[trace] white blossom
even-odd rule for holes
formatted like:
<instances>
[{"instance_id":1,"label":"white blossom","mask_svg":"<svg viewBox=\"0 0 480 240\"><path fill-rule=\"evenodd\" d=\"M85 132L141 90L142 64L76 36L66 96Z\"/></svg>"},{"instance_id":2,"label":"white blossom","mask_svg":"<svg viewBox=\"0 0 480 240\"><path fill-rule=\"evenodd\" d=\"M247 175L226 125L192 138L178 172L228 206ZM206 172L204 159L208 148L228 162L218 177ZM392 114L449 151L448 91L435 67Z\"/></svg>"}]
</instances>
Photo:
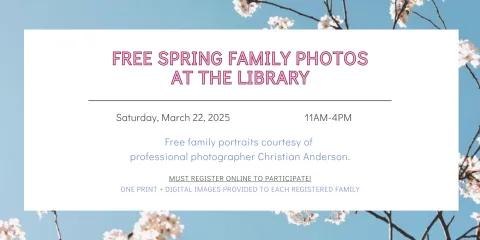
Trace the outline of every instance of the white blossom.
<instances>
[{"instance_id":1,"label":"white blossom","mask_svg":"<svg viewBox=\"0 0 480 240\"><path fill-rule=\"evenodd\" d=\"M38 214L40 221L42 219L43 215L47 215L48 213L48 211L37 211L37 216Z\"/></svg>"},{"instance_id":2,"label":"white blossom","mask_svg":"<svg viewBox=\"0 0 480 240\"><path fill-rule=\"evenodd\" d=\"M170 213L167 211L145 211L141 212L141 216L137 223L135 224L133 234L133 239L138 240L165 240L166 238L170 238L175 239L180 237L183 231L184 227L180 222L180 218L175 215Z\"/></svg>"},{"instance_id":3,"label":"white blossom","mask_svg":"<svg viewBox=\"0 0 480 240\"><path fill-rule=\"evenodd\" d=\"M341 26L338 25L344 22L341 18L340 16L334 16L334 19L333 19L327 15L325 15L321 17L319 22L318 23L318 29L325 30L333 30ZM337 23L338 21L338 24Z\"/></svg>"},{"instance_id":4,"label":"white blossom","mask_svg":"<svg viewBox=\"0 0 480 240\"><path fill-rule=\"evenodd\" d=\"M294 224L300 226L307 226L314 222L315 222L319 215L316 213L304 210L302 211L275 211L276 214L284 213L287 217L287 219L290 224Z\"/></svg>"},{"instance_id":5,"label":"white blossom","mask_svg":"<svg viewBox=\"0 0 480 240\"><path fill-rule=\"evenodd\" d=\"M480 223L480 214L476 212L473 212L471 216L473 219Z\"/></svg>"},{"instance_id":6,"label":"white blossom","mask_svg":"<svg viewBox=\"0 0 480 240\"><path fill-rule=\"evenodd\" d=\"M250 4L248 0L234 0L231 2L235 5L234 6L235 11L243 17L251 17L256 10L260 7L260 4L259 3L251 2Z\"/></svg>"},{"instance_id":7,"label":"white blossom","mask_svg":"<svg viewBox=\"0 0 480 240\"><path fill-rule=\"evenodd\" d=\"M460 40L459 45L459 67L461 67L469 63L475 68L477 68L480 64L480 55L477 48L468 40Z\"/></svg>"},{"instance_id":8,"label":"white blossom","mask_svg":"<svg viewBox=\"0 0 480 240\"><path fill-rule=\"evenodd\" d=\"M15 240L13 239L25 240L25 233L22 229L18 218L13 218L6 221L0 220L0 240Z\"/></svg>"},{"instance_id":9,"label":"white blossom","mask_svg":"<svg viewBox=\"0 0 480 240\"><path fill-rule=\"evenodd\" d=\"M349 211L342 210L344 211L333 211L329 217L325 219L325 222L333 223L334 224L339 225L344 222L345 222L346 218L346 217L349 213Z\"/></svg>"},{"instance_id":10,"label":"white blossom","mask_svg":"<svg viewBox=\"0 0 480 240\"><path fill-rule=\"evenodd\" d=\"M294 20L284 17L275 16L269 18L268 24L270 27L270 29L280 30L284 30L288 29L294 25Z\"/></svg>"},{"instance_id":11,"label":"white blossom","mask_svg":"<svg viewBox=\"0 0 480 240\"><path fill-rule=\"evenodd\" d=\"M113 229L110 231L108 231L103 234L103 239L106 240L128 240L128 236L121 230L117 229Z\"/></svg>"},{"instance_id":12,"label":"white blossom","mask_svg":"<svg viewBox=\"0 0 480 240\"><path fill-rule=\"evenodd\" d=\"M461 156L460 159L460 168L465 173L459 177L465 178L460 181L460 194L466 198L470 198L479 205L480 203L480 164L478 156L473 156L469 157Z\"/></svg>"}]
</instances>

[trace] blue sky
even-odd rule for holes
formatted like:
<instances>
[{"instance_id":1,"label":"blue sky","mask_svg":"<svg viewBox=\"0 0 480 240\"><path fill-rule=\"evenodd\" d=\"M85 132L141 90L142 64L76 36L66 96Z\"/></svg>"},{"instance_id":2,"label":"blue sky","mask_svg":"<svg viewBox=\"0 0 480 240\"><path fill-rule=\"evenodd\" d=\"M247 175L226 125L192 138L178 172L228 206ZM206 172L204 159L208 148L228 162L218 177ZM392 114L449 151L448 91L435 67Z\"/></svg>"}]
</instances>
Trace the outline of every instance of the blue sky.
<instances>
[{"instance_id":1,"label":"blue sky","mask_svg":"<svg viewBox=\"0 0 480 240\"><path fill-rule=\"evenodd\" d=\"M0 200L0 219L19 217L26 231L28 239L35 240L57 239L51 215L46 217L40 222L35 212L23 212L23 29L91 29L168 29L259 29L265 27L269 16L283 16L295 19L295 29L316 29L316 22L270 6L264 6L250 18L242 18L234 11L232 1L208 0L201 1L189 0L168 1L164 0L105 0L101 1L87 0L78 1L52 0L0 1L0 46L1 52L0 67L0 175L2 180ZM357 215L350 216L345 224L336 226L321 221L308 227L300 227L288 224L285 217L271 212L177 212L186 226L183 239L221 240L305 239L387 239L388 233L387 225L362 212ZM115 228L130 230L138 217L138 212L59 212L60 223L65 240L101 239L102 232ZM460 72L460 135L459 150L464 152L480 121L480 93L466 69L462 68ZM471 21L480 9L480 1L446 1L436 0L449 29L460 29L460 36L480 45L480 33L477 26ZM352 1L347 0L350 26L356 29L391 29L392 23L389 14L389 0ZM395 212L394 219L397 224L416 236L420 236L435 212ZM472 211L480 211L480 207L470 200L461 198L459 212L447 213L447 219L453 214L457 215L452 226L452 235L457 236L475 223L469 216ZM326 14L322 1L304 0L271 0L317 17ZM408 27L412 29L431 29L432 25L412 15ZM427 2L425 6L416 10L436 21L433 5ZM443 239L443 234L437 225L432 231L432 239ZM340 2L336 0L335 6L339 11ZM438 135L433 137L443 137L440 128ZM322 213L322 217L326 217L328 213ZM430 89L435 92L435 85Z\"/></svg>"}]
</instances>

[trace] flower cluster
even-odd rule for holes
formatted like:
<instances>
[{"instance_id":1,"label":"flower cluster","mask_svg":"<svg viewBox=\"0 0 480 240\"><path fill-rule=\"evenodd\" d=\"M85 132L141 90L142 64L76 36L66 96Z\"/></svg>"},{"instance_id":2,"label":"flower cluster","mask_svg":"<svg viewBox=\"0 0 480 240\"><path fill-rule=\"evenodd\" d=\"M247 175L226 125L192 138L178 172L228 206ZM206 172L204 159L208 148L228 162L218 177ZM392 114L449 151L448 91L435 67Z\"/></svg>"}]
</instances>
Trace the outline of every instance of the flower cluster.
<instances>
[{"instance_id":1,"label":"flower cluster","mask_svg":"<svg viewBox=\"0 0 480 240\"><path fill-rule=\"evenodd\" d=\"M124 230L114 229L108 232L105 232L103 236L104 236L103 240L128 240L128 236L122 231Z\"/></svg>"},{"instance_id":2,"label":"flower cluster","mask_svg":"<svg viewBox=\"0 0 480 240\"><path fill-rule=\"evenodd\" d=\"M136 240L165 240L169 238L175 239L180 237L183 231L184 227L180 222L180 218L177 216L167 211L144 211L146 212L141 212L141 216L137 223L134 225L134 229L131 235L131 238L128 238L128 234L125 234L122 230L116 229L104 233L104 240L125 240L129 239Z\"/></svg>"},{"instance_id":3,"label":"flower cluster","mask_svg":"<svg viewBox=\"0 0 480 240\"><path fill-rule=\"evenodd\" d=\"M234 0L231 2L235 5L234 6L235 11L243 17L251 17L256 10L260 7L260 4L255 2L251 2L247 0Z\"/></svg>"},{"instance_id":4,"label":"flower cluster","mask_svg":"<svg viewBox=\"0 0 480 240\"><path fill-rule=\"evenodd\" d=\"M141 217L135 225L134 230L134 236L142 236L141 240L142 239L153 239L158 240L165 239L169 237L174 239L180 236L183 231L184 226L180 224L180 218L175 215L170 213L167 211L147 211L141 213Z\"/></svg>"},{"instance_id":5,"label":"flower cluster","mask_svg":"<svg viewBox=\"0 0 480 240\"><path fill-rule=\"evenodd\" d=\"M15 218L13 218L6 221L0 220L0 239L5 240L12 240L14 239L25 240L25 233L22 229L19 220Z\"/></svg>"},{"instance_id":6,"label":"flower cluster","mask_svg":"<svg viewBox=\"0 0 480 240\"><path fill-rule=\"evenodd\" d=\"M466 198L472 198L475 203L480 204L480 164L478 156L468 156L470 157L460 156L460 173L461 171L460 180L460 194Z\"/></svg>"},{"instance_id":7,"label":"flower cluster","mask_svg":"<svg viewBox=\"0 0 480 240\"><path fill-rule=\"evenodd\" d=\"M346 217L349 213L349 211L341 210L343 211L333 211L329 217L325 219L325 222L333 223L334 224L339 225L344 222L345 222L346 218Z\"/></svg>"},{"instance_id":8,"label":"flower cluster","mask_svg":"<svg viewBox=\"0 0 480 240\"><path fill-rule=\"evenodd\" d=\"M397 22L400 27L405 28L407 27L406 24L408 21L408 17L411 12L412 12L414 7L424 5L424 0L391 0L390 5L390 15L392 20L395 21L396 18L398 18L398 22ZM405 3L407 5L404 7ZM445 0L443 0L444 3ZM431 0L426 0L429 1Z\"/></svg>"},{"instance_id":9,"label":"flower cluster","mask_svg":"<svg viewBox=\"0 0 480 240\"><path fill-rule=\"evenodd\" d=\"M460 40L459 45L459 67L465 66L468 62L469 63L475 68L477 68L480 64L480 55L478 49L468 40Z\"/></svg>"},{"instance_id":10,"label":"flower cluster","mask_svg":"<svg viewBox=\"0 0 480 240\"><path fill-rule=\"evenodd\" d=\"M314 222L315 222L319 215L316 213L304 210L302 211L275 211L276 214L284 213L287 217L288 221L290 224L294 224L300 226L307 226Z\"/></svg>"},{"instance_id":11,"label":"flower cluster","mask_svg":"<svg viewBox=\"0 0 480 240\"><path fill-rule=\"evenodd\" d=\"M327 15L325 15L321 17L319 22L318 23L318 29L327 30L333 30L341 27L338 25L343 23L343 20L339 17L341 16L334 16L334 18L333 19Z\"/></svg>"},{"instance_id":12,"label":"flower cluster","mask_svg":"<svg viewBox=\"0 0 480 240\"><path fill-rule=\"evenodd\" d=\"M285 17L280 17L276 16L274 17L270 17L268 23L268 24L270 27L270 29L277 30L286 30L288 29L294 25L294 21L290 19Z\"/></svg>"},{"instance_id":13,"label":"flower cluster","mask_svg":"<svg viewBox=\"0 0 480 240\"><path fill-rule=\"evenodd\" d=\"M398 25L403 28L406 28L406 24L408 21L408 17L411 12L415 6L422 6L424 2L422 1L424 0L391 0L390 7L390 15L392 20L394 21L398 18Z\"/></svg>"}]
</instances>

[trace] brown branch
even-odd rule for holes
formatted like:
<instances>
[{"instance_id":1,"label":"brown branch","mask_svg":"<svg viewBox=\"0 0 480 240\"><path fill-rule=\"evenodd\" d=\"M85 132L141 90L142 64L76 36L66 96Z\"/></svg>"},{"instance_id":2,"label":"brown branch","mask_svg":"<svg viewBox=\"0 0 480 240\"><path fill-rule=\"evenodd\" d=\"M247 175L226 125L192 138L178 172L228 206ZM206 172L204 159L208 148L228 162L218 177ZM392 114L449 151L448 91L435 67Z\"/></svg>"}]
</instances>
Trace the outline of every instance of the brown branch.
<instances>
[{"instance_id":1,"label":"brown branch","mask_svg":"<svg viewBox=\"0 0 480 240\"><path fill-rule=\"evenodd\" d=\"M393 240L393 235L392 218L392 211L384 211L387 216L388 223L389 227L389 240Z\"/></svg>"},{"instance_id":2,"label":"brown branch","mask_svg":"<svg viewBox=\"0 0 480 240\"><path fill-rule=\"evenodd\" d=\"M478 229L478 226L477 225L472 227L468 230L462 235L455 240L458 240L467 238L471 238L472 236L472 235L467 235L470 234L473 230ZM473 237L474 236L476 235L473 235Z\"/></svg>"},{"instance_id":3,"label":"brown branch","mask_svg":"<svg viewBox=\"0 0 480 240\"><path fill-rule=\"evenodd\" d=\"M134 233L132 232L131 232L127 235L127 239L131 239L133 237Z\"/></svg>"},{"instance_id":4,"label":"brown branch","mask_svg":"<svg viewBox=\"0 0 480 240\"><path fill-rule=\"evenodd\" d=\"M348 19L347 8L346 4L346 0L342 0L344 13L344 18L346 29L349 29Z\"/></svg>"},{"instance_id":5,"label":"brown branch","mask_svg":"<svg viewBox=\"0 0 480 240\"><path fill-rule=\"evenodd\" d=\"M407 238L411 240L415 240L415 238L399 227L393 223L392 224L392 228L394 229ZM388 219L384 217L379 215L376 213L372 211L365 211L370 214L376 218L386 223L388 223Z\"/></svg>"},{"instance_id":6,"label":"brown branch","mask_svg":"<svg viewBox=\"0 0 480 240\"><path fill-rule=\"evenodd\" d=\"M393 26L394 27L391 29L395 29L399 19L400 19L401 14L405 11L408 3L408 0L404 0L403 6L402 7L399 13L398 14L396 9L397 7L397 0L395 0L395 18Z\"/></svg>"},{"instance_id":7,"label":"brown branch","mask_svg":"<svg viewBox=\"0 0 480 240\"><path fill-rule=\"evenodd\" d=\"M449 230L447 225L445 221L443 216L443 212L442 211L438 211L438 219L439 219L441 224L444 231L445 237L446 240L451 240L451 238Z\"/></svg>"},{"instance_id":8,"label":"brown branch","mask_svg":"<svg viewBox=\"0 0 480 240\"><path fill-rule=\"evenodd\" d=\"M438 219L439 218L439 214L437 213L431 222L427 227L423 235L422 234L421 240L424 240L429 238L429 231L430 231L432 227Z\"/></svg>"},{"instance_id":9,"label":"brown branch","mask_svg":"<svg viewBox=\"0 0 480 240\"><path fill-rule=\"evenodd\" d=\"M337 26L336 29L342 29L342 27L341 27L339 22L333 15L333 13L331 5L328 4L328 0L324 0L324 3L327 9L328 14L332 20L336 23Z\"/></svg>"},{"instance_id":10,"label":"brown branch","mask_svg":"<svg viewBox=\"0 0 480 240\"><path fill-rule=\"evenodd\" d=\"M444 27L444 29L447 29L445 22L442 17L440 13L439 9L435 1L436 0L431 0L431 1L434 5L436 9L437 15L441 21Z\"/></svg>"},{"instance_id":11,"label":"brown branch","mask_svg":"<svg viewBox=\"0 0 480 240\"><path fill-rule=\"evenodd\" d=\"M54 216L54 221L56 228L58 239L58 240L62 240L62 236L59 225L58 220L58 216L57 211L53 210L52 211L52 212Z\"/></svg>"},{"instance_id":12,"label":"brown branch","mask_svg":"<svg viewBox=\"0 0 480 240\"><path fill-rule=\"evenodd\" d=\"M440 29L441 29L440 27L436 25L433 21L422 15L417 12L412 10L411 12L423 19L431 23L435 28Z\"/></svg>"},{"instance_id":13,"label":"brown branch","mask_svg":"<svg viewBox=\"0 0 480 240\"><path fill-rule=\"evenodd\" d=\"M261 3L274 6L284 10L290 11L295 13L299 15L313 20L317 22L321 21L320 20L314 17L300 12L294 9L287 7L282 6L278 4L272 2L260 0L249 0L249 3L253 2L257 3Z\"/></svg>"},{"instance_id":14,"label":"brown branch","mask_svg":"<svg viewBox=\"0 0 480 240\"><path fill-rule=\"evenodd\" d=\"M479 222L477 229L476 236L476 240L480 240L480 224Z\"/></svg>"},{"instance_id":15,"label":"brown branch","mask_svg":"<svg viewBox=\"0 0 480 240\"><path fill-rule=\"evenodd\" d=\"M471 75L474 79L476 82L479 89L480 89L480 84L479 80L475 75L472 70L468 65L469 64L465 64L466 68L467 68Z\"/></svg>"}]
</instances>

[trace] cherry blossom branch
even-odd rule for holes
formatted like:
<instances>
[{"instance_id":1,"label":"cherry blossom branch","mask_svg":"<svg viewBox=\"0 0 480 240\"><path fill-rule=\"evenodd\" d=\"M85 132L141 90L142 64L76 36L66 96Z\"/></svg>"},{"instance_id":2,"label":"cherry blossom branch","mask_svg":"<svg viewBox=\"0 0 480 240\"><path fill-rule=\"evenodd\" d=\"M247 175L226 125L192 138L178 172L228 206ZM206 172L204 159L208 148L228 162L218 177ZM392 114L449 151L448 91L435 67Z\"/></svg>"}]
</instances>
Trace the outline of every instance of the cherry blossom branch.
<instances>
[{"instance_id":1,"label":"cherry blossom branch","mask_svg":"<svg viewBox=\"0 0 480 240\"><path fill-rule=\"evenodd\" d=\"M423 19L431 23L435 28L440 29L441 29L440 27L436 25L433 21L422 15L417 12L412 10L412 14L413 13Z\"/></svg>"},{"instance_id":2,"label":"cherry blossom branch","mask_svg":"<svg viewBox=\"0 0 480 240\"><path fill-rule=\"evenodd\" d=\"M133 237L134 233L132 232L131 232L127 235L127 239L131 239Z\"/></svg>"},{"instance_id":3,"label":"cherry blossom branch","mask_svg":"<svg viewBox=\"0 0 480 240\"><path fill-rule=\"evenodd\" d=\"M342 29L342 27L340 25L339 21L333 16L333 12L331 4L328 3L328 0L325 0L324 3L327 9L328 14L333 21L334 21L337 26L334 28L338 29Z\"/></svg>"},{"instance_id":4,"label":"cherry blossom branch","mask_svg":"<svg viewBox=\"0 0 480 240\"><path fill-rule=\"evenodd\" d=\"M444 29L448 29L447 28L446 24L439 10L439 8L435 1L436 0L431 0L436 10L437 15L441 22L442 22ZM470 74L474 79L479 89L480 89L480 82L479 80L474 73L470 67L466 64L465 65L468 70ZM424 19L428 21L430 21L433 25L433 22L425 18ZM435 25L439 30L441 28L439 28Z\"/></svg>"},{"instance_id":5,"label":"cherry blossom branch","mask_svg":"<svg viewBox=\"0 0 480 240\"><path fill-rule=\"evenodd\" d=\"M384 211L387 217L389 228L389 240L393 240L393 235L392 218L392 211Z\"/></svg>"},{"instance_id":6,"label":"cherry blossom branch","mask_svg":"<svg viewBox=\"0 0 480 240\"><path fill-rule=\"evenodd\" d=\"M405 1L399 14L396 10L395 12L395 20L393 28L394 30L401 15L406 8L408 1ZM436 0L431 0L431 1L434 5L438 17L442 23L444 29L448 29L447 28L446 24L439 10L438 6L435 1ZM442 29L430 19L422 15L417 12L412 10L411 12L432 24L435 28L440 29ZM468 65L469 64L465 64L465 66L468 70L470 74L474 79L479 89L480 89L480 81L476 76L472 70ZM396 8L398 0L395 0L395 8Z\"/></svg>"},{"instance_id":7,"label":"cherry blossom branch","mask_svg":"<svg viewBox=\"0 0 480 240\"><path fill-rule=\"evenodd\" d=\"M467 149L466 155L469 156L470 154L470 152L476 140L480 135L480 125L479 125L476 133L469 145L469 147Z\"/></svg>"},{"instance_id":8,"label":"cherry blossom branch","mask_svg":"<svg viewBox=\"0 0 480 240\"><path fill-rule=\"evenodd\" d=\"M470 155L470 151L471 151L474 144L480 135L480 124L475 135L469 145L466 152L465 156L459 169L459 180L462 180L467 178L469 176L465 176L466 171L467 169L465 166L466 163L468 159L472 156L476 155L478 152L480 148L480 145L474 153L473 155Z\"/></svg>"},{"instance_id":9,"label":"cherry blossom branch","mask_svg":"<svg viewBox=\"0 0 480 240\"><path fill-rule=\"evenodd\" d=\"M59 240L62 240L62 236L59 225L58 220L58 216L57 211L53 210L52 211L52 212L54 216L54 222L56 227L57 235Z\"/></svg>"},{"instance_id":10,"label":"cherry blossom branch","mask_svg":"<svg viewBox=\"0 0 480 240\"><path fill-rule=\"evenodd\" d=\"M343 7L344 13L344 18L346 29L349 29L348 16L346 2L346 0L342 0Z\"/></svg>"},{"instance_id":11,"label":"cherry blossom branch","mask_svg":"<svg viewBox=\"0 0 480 240\"><path fill-rule=\"evenodd\" d=\"M268 5L274 6L284 10L290 11L295 13L301 16L314 20L314 21L319 22L320 20L314 17L300 12L294 9L287 7L285 7L281 5L268 1L258 0L249 0L248 3L262 3Z\"/></svg>"},{"instance_id":12,"label":"cherry blossom branch","mask_svg":"<svg viewBox=\"0 0 480 240\"><path fill-rule=\"evenodd\" d=\"M468 238L477 237L474 235L467 235L469 234L474 230L478 229L480 227L476 225L477 226L474 226L472 227L459 237L455 240L465 239Z\"/></svg>"},{"instance_id":13,"label":"cherry blossom branch","mask_svg":"<svg viewBox=\"0 0 480 240\"><path fill-rule=\"evenodd\" d=\"M392 223L392 228L394 229L401 234L407 238L411 240L415 240L415 238L399 227L396 224ZM376 218L386 223L388 223L388 219L384 217L379 215L376 213L372 211L365 211L370 214Z\"/></svg>"},{"instance_id":14,"label":"cherry blossom branch","mask_svg":"<svg viewBox=\"0 0 480 240\"><path fill-rule=\"evenodd\" d=\"M451 238L450 234L449 229L445 221L443 216L443 212L442 211L438 211L438 219L439 219L441 224L444 231L445 237L446 240L451 240Z\"/></svg>"},{"instance_id":15,"label":"cherry blossom branch","mask_svg":"<svg viewBox=\"0 0 480 240\"><path fill-rule=\"evenodd\" d=\"M404 1L404 2L401 9L399 13L397 13L396 9L395 12L395 17L393 25L393 28L391 29L395 29L398 22L402 14L406 9L407 5L409 1ZM395 10L397 6L397 1L399 0L395 0Z\"/></svg>"},{"instance_id":16,"label":"cherry blossom branch","mask_svg":"<svg viewBox=\"0 0 480 240\"><path fill-rule=\"evenodd\" d=\"M445 22L441 15L438 7L435 1L436 0L431 0L431 1L434 5L436 9L437 15L441 21L444 27L444 29L447 29Z\"/></svg>"},{"instance_id":17,"label":"cherry blossom branch","mask_svg":"<svg viewBox=\"0 0 480 240\"><path fill-rule=\"evenodd\" d=\"M440 20L441 21L444 28L444 29L448 29L447 28L446 24L439 10L439 8L435 1L436 0L431 0L436 10L437 15ZM470 67L466 64L465 65L465 66L468 70L470 74L474 79L479 89L480 89L480 82ZM439 27L435 24L431 20L427 18L422 16L416 12L412 11L413 13L417 15L423 19L428 21L438 29L442 29Z\"/></svg>"},{"instance_id":18,"label":"cherry blossom branch","mask_svg":"<svg viewBox=\"0 0 480 240\"><path fill-rule=\"evenodd\" d=\"M466 64L465 65L469 72L476 82L479 89L480 89L480 84L479 80L475 75L470 67Z\"/></svg>"},{"instance_id":19,"label":"cherry blossom branch","mask_svg":"<svg viewBox=\"0 0 480 240\"><path fill-rule=\"evenodd\" d=\"M431 222L427 227L424 233L421 238L421 240L424 240L429 238L429 231L430 231L432 227L438 219L439 218L439 214L437 213L434 218Z\"/></svg>"},{"instance_id":20,"label":"cherry blossom branch","mask_svg":"<svg viewBox=\"0 0 480 240\"><path fill-rule=\"evenodd\" d=\"M469 235L462 238L468 239L466 238L476 238L476 235Z\"/></svg>"},{"instance_id":21,"label":"cherry blossom branch","mask_svg":"<svg viewBox=\"0 0 480 240\"><path fill-rule=\"evenodd\" d=\"M431 0L436 10L437 15L441 22L442 22L444 29L448 29L447 28L446 24L439 10L439 8L435 1L436 0ZM480 82L470 67L466 64L465 65L469 72L476 82L477 85L480 90ZM434 25L437 29L441 29L438 26L433 23L433 21L419 15L418 13L414 12L414 13L418 15L422 18L428 21Z\"/></svg>"}]
</instances>

